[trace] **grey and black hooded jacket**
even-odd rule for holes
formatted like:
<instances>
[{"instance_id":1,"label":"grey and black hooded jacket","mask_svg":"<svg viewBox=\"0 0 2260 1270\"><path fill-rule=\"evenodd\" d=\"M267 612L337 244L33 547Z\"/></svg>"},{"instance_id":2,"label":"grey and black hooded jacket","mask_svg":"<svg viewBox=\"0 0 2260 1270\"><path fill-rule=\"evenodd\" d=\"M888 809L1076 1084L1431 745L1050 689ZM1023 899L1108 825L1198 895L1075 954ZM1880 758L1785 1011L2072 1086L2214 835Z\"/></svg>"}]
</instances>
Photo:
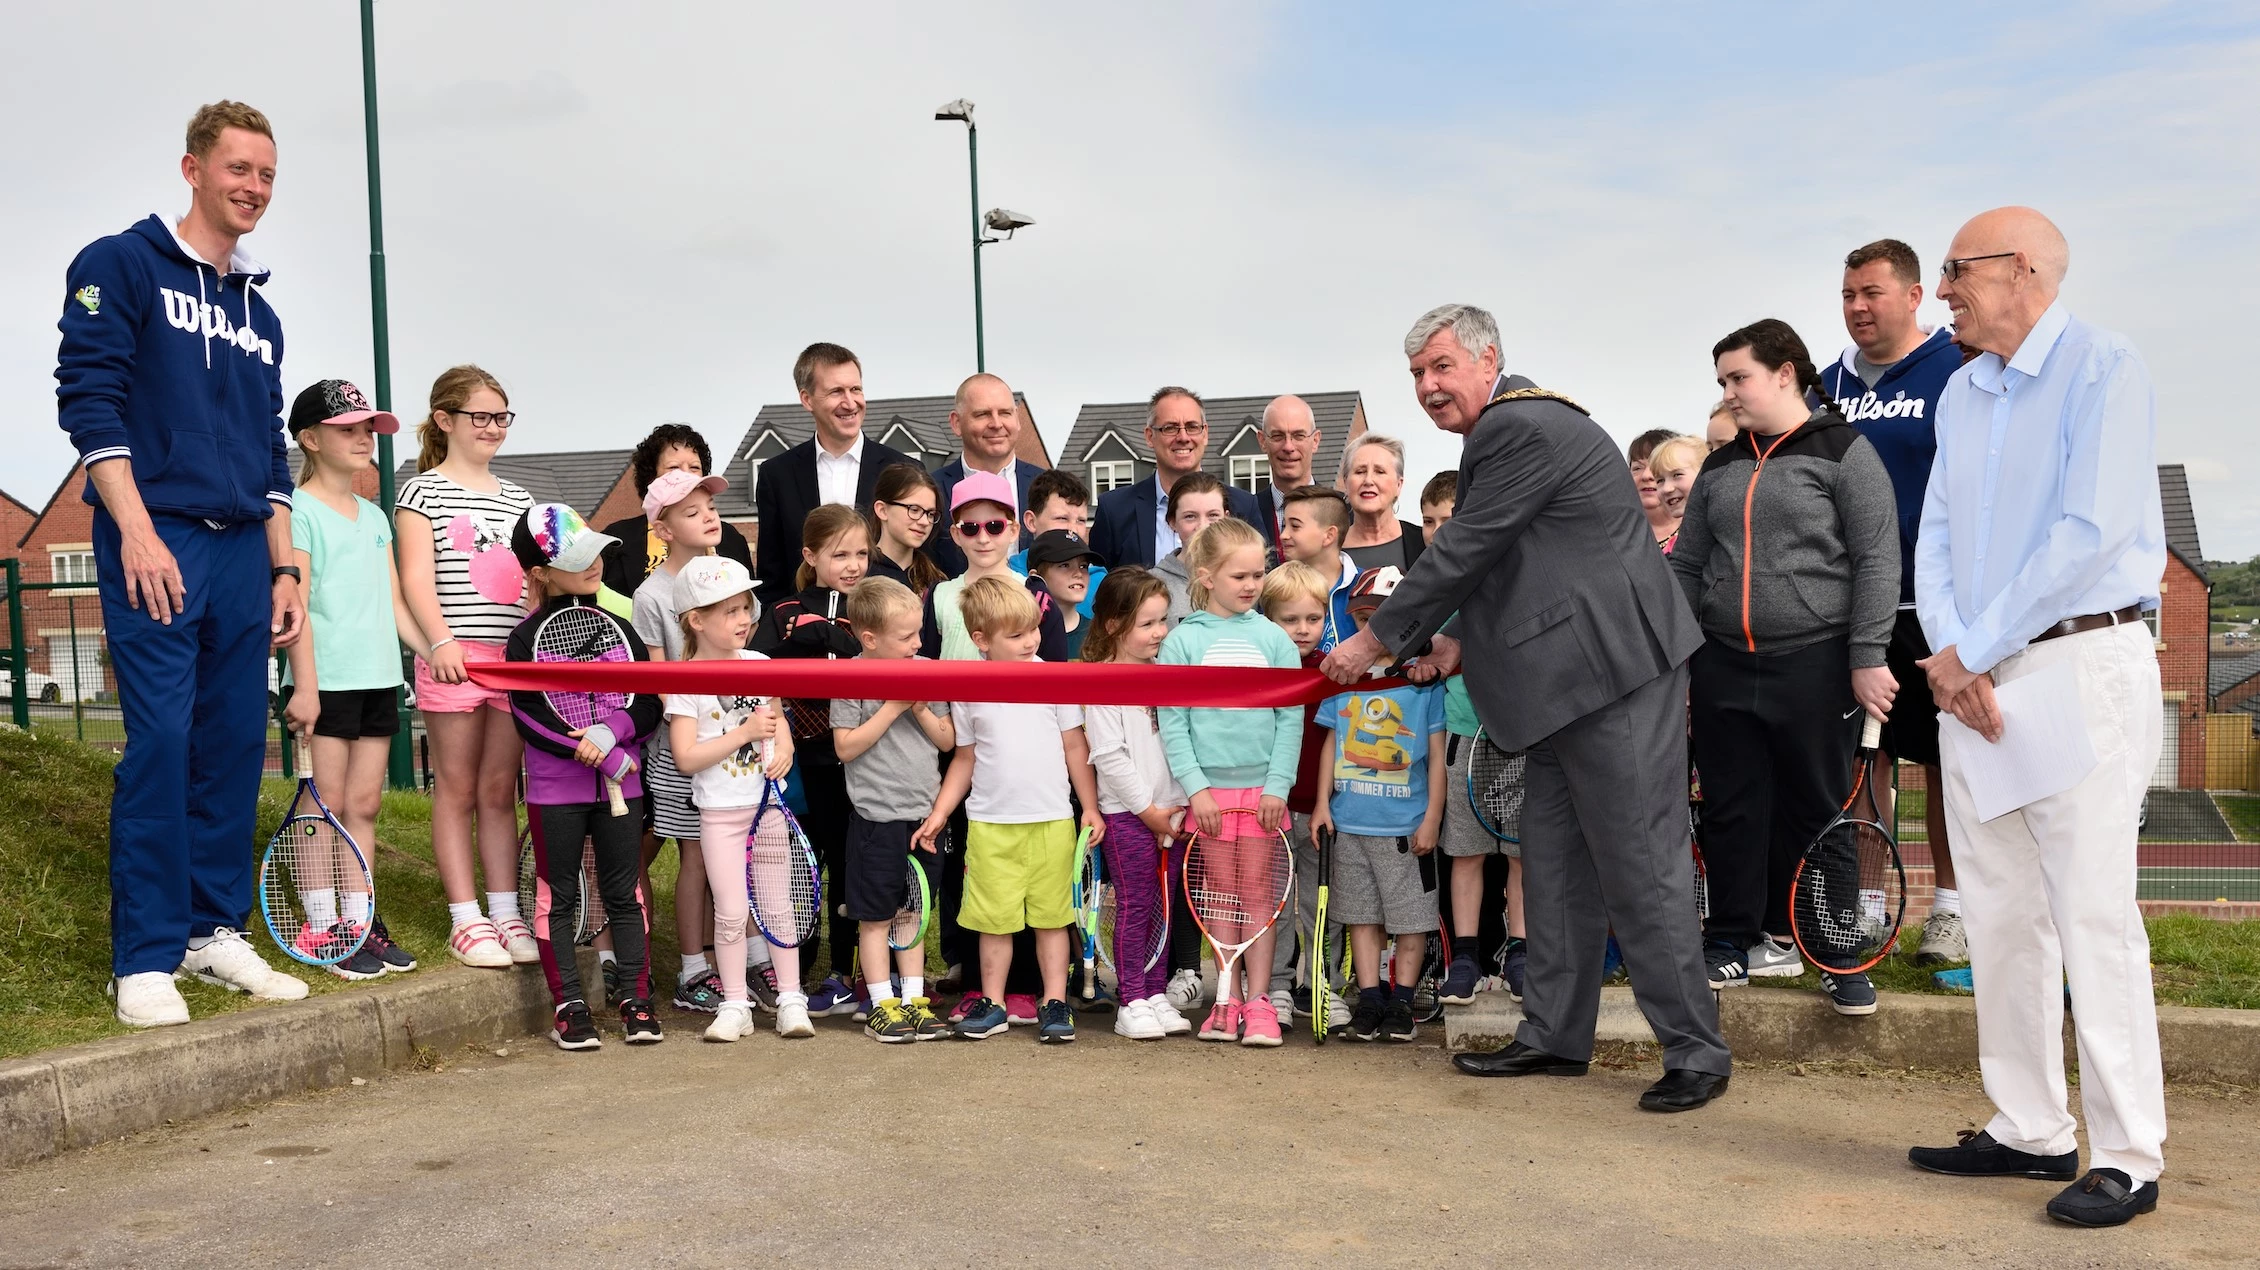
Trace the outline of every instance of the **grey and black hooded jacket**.
<instances>
[{"instance_id":1,"label":"grey and black hooded jacket","mask_svg":"<svg viewBox=\"0 0 2260 1270\"><path fill-rule=\"evenodd\" d=\"M1838 636L1848 637L1852 668L1883 666L1900 594L1901 564L1892 480L1872 445L1833 411L1817 410L1804 424L1771 438L1745 431L1708 457L1690 493L1670 562L1708 638L1753 653L1783 653Z\"/></svg>"}]
</instances>

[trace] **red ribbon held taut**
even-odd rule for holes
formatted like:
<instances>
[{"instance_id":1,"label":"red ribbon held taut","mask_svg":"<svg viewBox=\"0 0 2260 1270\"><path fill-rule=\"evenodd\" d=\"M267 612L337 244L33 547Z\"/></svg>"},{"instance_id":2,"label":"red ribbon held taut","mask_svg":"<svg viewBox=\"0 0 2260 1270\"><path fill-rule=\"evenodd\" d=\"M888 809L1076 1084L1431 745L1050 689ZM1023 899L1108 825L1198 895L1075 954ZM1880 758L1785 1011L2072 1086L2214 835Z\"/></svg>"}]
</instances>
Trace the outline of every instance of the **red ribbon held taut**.
<instances>
[{"instance_id":1,"label":"red ribbon held taut","mask_svg":"<svg viewBox=\"0 0 2260 1270\"><path fill-rule=\"evenodd\" d=\"M1313 669L1298 669L1075 663L878 660L765 659L751 660L601 664L507 662L474 664L466 668L473 682L494 690L574 691L595 689L656 694L724 694L814 698L1255 708L1301 707L1345 690ZM1367 679L1358 686L1367 690L1401 685L1402 679Z\"/></svg>"}]
</instances>

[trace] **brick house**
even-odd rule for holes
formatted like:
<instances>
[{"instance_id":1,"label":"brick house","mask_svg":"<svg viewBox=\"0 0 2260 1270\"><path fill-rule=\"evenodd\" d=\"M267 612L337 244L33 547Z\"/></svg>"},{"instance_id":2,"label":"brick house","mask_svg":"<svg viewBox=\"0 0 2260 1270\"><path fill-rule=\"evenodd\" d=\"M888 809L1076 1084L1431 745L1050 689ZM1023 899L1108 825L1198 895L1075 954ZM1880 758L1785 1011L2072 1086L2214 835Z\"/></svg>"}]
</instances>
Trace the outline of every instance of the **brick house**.
<instances>
[{"instance_id":1,"label":"brick house","mask_svg":"<svg viewBox=\"0 0 2260 1270\"><path fill-rule=\"evenodd\" d=\"M1062 451L1061 464L1077 471L1097 495L1154 476L1154 455L1144 436L1150 403L1141 401L1084 405ZM1262 396L1208 398L1203 404L1210 435L1202 470L1253 494L1270 490L1269 460L1259 441L1263 409L1277 394ZM1319 484L1332 484L1347 446L1368 429L1359 392L1299 393L1310 406L1321 434L1321 445L1312 462L1313 477Z\"/></svg>"},{"instance_id":2,"label":"brick house","mask_svg":"<svg viewBox=\"0 0 2260 1270\"><path fill-rule=\"evenodd\" d=\"M27 583L65 582L77 584L64 589L25 592L24 613L27 677L34 689L56 700L89 700L116 691L108 675L102 640L102 618L95 583L92 543L92 508L80 498L85 482L83 466L75 463L39 510L17 536L8 552L21 560L22 580Z\"/></svg>"},{"instance_id":3,"label":"brick house","mask_svg":"<svg viewBox=\"0 0 2260 1270\"><path fill-rule=\"evenodd\" d=\"M2161 586L2161 607L2151 619L2155 635L2165 717L2160 759L2151 784L2156 788L2203 789L2206 784L2206 724L2210 622L2209 583L2204 572L2197 527L2183 464L2162 464L2158 470L2168 558Z\"/></svg>"},{"instance_id":4,"label":"brick house","mask_svg":"<svg viewBox=\"0 0 2260 1270\"><path fill-rule=\"evenodd\" d=\"M759 464L813 437L815 424L807 410L796 401L763 406L721 472L731 484L717 499L718 512L753 544L758 530L754 497ZM906 454L932 471L959 456L959 443L947 424L955 399L952 395L867 400L862 435ZM1016 448L1016 460L1041 468L1053 466L1025 394L1014 393L1023 424Z\"/></svg>"}]
</instances>

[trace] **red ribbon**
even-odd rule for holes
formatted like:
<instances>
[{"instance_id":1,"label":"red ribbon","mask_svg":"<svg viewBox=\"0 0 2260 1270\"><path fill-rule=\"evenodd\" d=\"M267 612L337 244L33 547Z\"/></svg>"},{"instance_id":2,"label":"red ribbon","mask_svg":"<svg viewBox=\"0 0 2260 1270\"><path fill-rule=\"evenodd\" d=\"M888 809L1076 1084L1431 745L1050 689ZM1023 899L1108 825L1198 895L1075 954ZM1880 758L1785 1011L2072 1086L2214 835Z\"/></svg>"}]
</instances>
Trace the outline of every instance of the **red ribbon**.
<instances>
[{"instance_id":1,"label":"red ribbon","mask_svg":"<svg viewBox=\"0 0 2260 1270\"><path fill-rule=\"evenodd\" d=\"M1305 706L1346 690L1313 669L1299 669L1073 663L1004 663L976 661L767 659L607 665L514 662L474 663L466 668L473 682L495 690L576 691L598 689L629 692L898 700L1272 708ZM1357 685L1362 691L1402 686L1401 678L1374 678Z\"/></svg>"}]
</instances>

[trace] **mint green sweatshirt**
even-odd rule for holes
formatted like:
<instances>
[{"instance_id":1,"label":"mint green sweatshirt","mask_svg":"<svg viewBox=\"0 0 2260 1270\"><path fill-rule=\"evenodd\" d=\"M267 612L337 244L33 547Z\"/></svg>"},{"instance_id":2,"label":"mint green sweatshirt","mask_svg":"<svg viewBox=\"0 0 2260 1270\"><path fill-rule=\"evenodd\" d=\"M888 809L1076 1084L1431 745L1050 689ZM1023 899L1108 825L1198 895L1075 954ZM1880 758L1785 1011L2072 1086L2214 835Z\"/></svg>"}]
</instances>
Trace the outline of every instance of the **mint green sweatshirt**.
<instances>
[{"instance_id":1,"label":"mint green sweatshirt","mask_svg":"<svg viewBox=\"0 0 2260 1270\"><path fill-rule=\"evenodd\" d=\"M1160 731L1171 772L1188 795L1210 788L1240 789L1261 786L1263 794L1284 799L1294 783L1302 734L1301 708L1162 707L1158 710ZM1166 637L1158 659L1164 665L1298 668L1301 657L1284 631L1252 609L1234 618L1222 618L1204 610L1194 610Z\"/></svg>"}]
</instances>

